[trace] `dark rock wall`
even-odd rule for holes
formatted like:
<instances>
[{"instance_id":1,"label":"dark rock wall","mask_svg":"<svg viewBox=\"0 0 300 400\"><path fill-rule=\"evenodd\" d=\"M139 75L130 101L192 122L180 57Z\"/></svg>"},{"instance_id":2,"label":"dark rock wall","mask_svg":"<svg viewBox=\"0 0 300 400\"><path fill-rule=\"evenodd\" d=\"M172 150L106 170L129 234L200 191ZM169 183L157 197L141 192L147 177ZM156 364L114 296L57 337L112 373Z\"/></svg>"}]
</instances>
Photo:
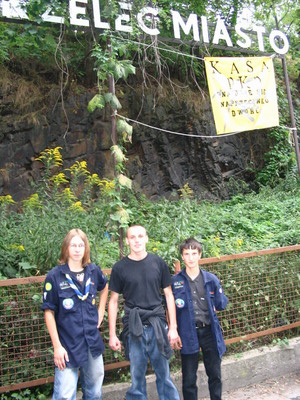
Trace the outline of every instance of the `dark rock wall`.
<instances>
[{"instance_id":1,"label":"dark rock wall","mask_svg":"<svg viewBox=\"0 0 300 400\"><path fill-rule=\"evenodd\" d=\"M197 100L193 101L194 93L187 93L182 100L174 97L164 98L153 108L154 98L150 95L146 98L139 120L148 125L160 128L167 132L157 130L138 124L134 124L134 137L132 146L128 149L129 163L128 168L130 176L147 196L152 197L169 196L175 193L187 183L200 198L225 198L230 194L228 184L230 178L236 180L246 180L250 185L255 186L255 175L254 171L262 168L264 155L269 145L269 141L266 131L243 132L236 135L215 137L216 135L209 99ZM139 103L133 101L130 105L131 119L140 112ZM194 137L188 137L184 135L194 135ZM178 134L172 133L166 131L172 131Z\"/></svg>"},{"instance_id":2,"label":"dark rock wall","mask_svg":"<svg viewBox=\"0 0 300 400\"><path fill-rule=\"evenodd\" d=\"M128 169L129 176L133 179L135 188L151 198L178 195L178 189L183 187L186 182L200 198L226 198L228 194L228 183L229 178L254 182L254 171L263 167L263 156L269 145L268 137L266 131L243 132L232 136L212 138L216 134L209 99L187 89L182 90L179 96L171 90L159 96L150 89L141 97L138 92L126 86L124 98L120 99L124 108L118 113L148 125L179 133L197 135L199 137L187 137L183 135L160 131L140 124L134 124L133 143L127 145ZM65 93L62 101L59 88L54 87L30 93L29 85L23 88L22 106L17 102L20 86L15 82L8 87L3 84L0 87L0 195L11 194L15 200L21 200L32 192L31 182L39 179L41 166L35 159L44 149L61 146L65 169L76 161L87 160L89 171L98 173L102 177L110 178L114 175L110 149L111 143L110 110L99 110L89 115L86 106L95 93L78 87ZM26 109L27 100L31 103Z\"/></svg>"}]
</instances>

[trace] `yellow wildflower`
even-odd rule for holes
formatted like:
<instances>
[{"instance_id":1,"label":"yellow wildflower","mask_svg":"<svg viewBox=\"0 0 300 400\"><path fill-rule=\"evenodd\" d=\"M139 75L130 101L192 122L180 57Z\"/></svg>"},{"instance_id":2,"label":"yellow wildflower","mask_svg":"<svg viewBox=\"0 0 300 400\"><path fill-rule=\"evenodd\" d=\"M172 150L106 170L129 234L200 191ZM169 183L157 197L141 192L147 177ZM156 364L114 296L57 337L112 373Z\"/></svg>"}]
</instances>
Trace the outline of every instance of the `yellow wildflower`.
<instances>
[{"instance_id":1,"label":"yellow wildflower","mask_svg":"<svg viewBox=\"0 0 300 400\"><path fill-rule=\"evenodd\" d=\"M33 194L27 199L23 200L23 203L24 207L29 208L41 208L42 206L42 205L40 201L39 196L36 192L35 194Z\"/></svg>"},{"instance_id":2,"label":"yellow wildflower","mask_svg":"<svg viewBox=\"0 0 300 400\"><path fill-rule=\"evenodd\" d=\"M72 176L75 177L76 175L76 177L89 175L89 171L87 169L87 162L85 161L80 161L82 162L77 161L70 167L71 168L65 169L70 171Z\"/></svg>"},{"instance_id":3,"label":"yellow wildflower","mask_svg":"<svg viewBox=\"0 0 300 400\"><path fill-rule=\"evenodd\" d=\"M15 203L15 202L12 197L11 195L7 195L5 196L0 196L0 205L4 205L11 204Z\"/></svg>"},{"instance_id":4,"label":"yellow wildflower","mask_svg":"<svg viewBox=\"0 0 300 400\"><path fill-rule=\"evenodd\" d=\"M76 201L78 202L73 203L70 207L71 210L78 211L82 212L85 211L83 207L81 202L80 201Z\"/></svg>"},{"instance_id":5,"label":"yellow wildflower","mask_svg":"<svg viewBox=\"0 0 300 400\"><path fill-rule=\"evenodd\" d=\"M53 184L59 185L64 183L68 183L68 181L64 173L63 174L62 172L57 174L52 177L51 176L51 180L55 183Z\"/></svg>"},{"instance_id":6,"label":"yellow wildflower","mask_svg":"<svg viewBox=\"0 0 300 400\"><path fill-rule=\"evenodd\" d=\"M39 161L40 161L45 165L50 168L54 166L59 166L63 165L62 156L60 152L61 147L57 147L53 149L46 149L42 151L40 156L35 159Z\"/></svg>"}]
</instances>

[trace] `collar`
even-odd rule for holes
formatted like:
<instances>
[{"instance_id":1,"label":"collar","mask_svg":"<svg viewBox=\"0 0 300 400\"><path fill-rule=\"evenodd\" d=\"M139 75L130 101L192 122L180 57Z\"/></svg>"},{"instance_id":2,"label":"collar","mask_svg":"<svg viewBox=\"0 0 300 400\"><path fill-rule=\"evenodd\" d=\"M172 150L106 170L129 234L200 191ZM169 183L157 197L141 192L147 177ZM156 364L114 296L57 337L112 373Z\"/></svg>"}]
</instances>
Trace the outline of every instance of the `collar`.
<instances>
[{"instance_id":1,"label":"collar","mask_svg":"<svg viewBox=\"0 0 300 400\"><path fill-rule=\"evenodd\" d=\"M209 272L201 268L200 267L200 272L202 275L204 283L205 286L206 284L207 283L211 281ZM183 269L183 270L178 273L178 275L182 275L187 279L189 278L186 271L186 268Z\"/></svg>"},{"instance_id":2,"label":"collar","mask_svg":"<svg viewBox=\"0 0 300 400\"><path fill-rule=\"evenodd\" d=\"M65 264L63 264L59 266L60 268L60 272L64 275L71 272L69 267L67 263ZM96 264L88 264L84 267L84 271L90 272L94 270L96 266L94 265Z\"/></svg>"}]
</instances>

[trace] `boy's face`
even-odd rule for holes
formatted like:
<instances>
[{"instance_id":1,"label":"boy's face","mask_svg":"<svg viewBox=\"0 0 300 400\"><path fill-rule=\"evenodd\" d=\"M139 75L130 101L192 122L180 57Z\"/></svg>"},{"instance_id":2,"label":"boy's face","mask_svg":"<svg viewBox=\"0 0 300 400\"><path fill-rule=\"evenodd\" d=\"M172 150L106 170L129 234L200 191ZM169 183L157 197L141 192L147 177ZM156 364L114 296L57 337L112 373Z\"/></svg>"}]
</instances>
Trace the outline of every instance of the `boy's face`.
<instances>
[{"instance_id":1,"label":"boy's face","mask_svg":"<svg viewBox=\"0 0 300 400\"><path fill-rule=\"evenodd\" d=\"M141 226L133 226L128 229L127 233L126 242L128 246L129 244L130 250L131 252L136 253L141 253L146 251L146 244L148 241L148 237L145 228Z\"/></svg>"},{"instance_id":2,"label":"boy's face","mask_svg":"<svg viewBox=\"0 0 300 400\"><path fill-rule=\"evenodd\" d=\"M190 249L183 249L182 254L182 258L186 267L191 269L198 268L200 268L199 267L198 263L201 258L201 252L198 251L198 249L194 249L188 248Z\"/></svg>"}]
</instances>

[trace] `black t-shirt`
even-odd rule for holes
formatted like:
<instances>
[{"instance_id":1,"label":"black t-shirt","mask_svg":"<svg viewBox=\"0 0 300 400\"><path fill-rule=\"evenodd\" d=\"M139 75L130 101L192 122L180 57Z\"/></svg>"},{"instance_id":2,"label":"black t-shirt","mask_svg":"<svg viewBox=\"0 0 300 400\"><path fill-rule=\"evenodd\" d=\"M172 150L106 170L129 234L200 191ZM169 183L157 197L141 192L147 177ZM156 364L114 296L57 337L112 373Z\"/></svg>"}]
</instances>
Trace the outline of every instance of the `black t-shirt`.
<instances>
[{"instance_id":1,"label":"black t-shirt","mask_svg":"<svg viewBox=\"0 0 300 400\"><path fill-rule=\"evenodd\" d=\"M132 260L127 256L115 264L112 270L110 279L109 288L112 291L122 294L126 305L130 308L137 307L152 310L162 304L161 290L171 285L171 278L168 266L162 258L150 253L143 259L138 261Z\"/></svg>"}]
</instances>

